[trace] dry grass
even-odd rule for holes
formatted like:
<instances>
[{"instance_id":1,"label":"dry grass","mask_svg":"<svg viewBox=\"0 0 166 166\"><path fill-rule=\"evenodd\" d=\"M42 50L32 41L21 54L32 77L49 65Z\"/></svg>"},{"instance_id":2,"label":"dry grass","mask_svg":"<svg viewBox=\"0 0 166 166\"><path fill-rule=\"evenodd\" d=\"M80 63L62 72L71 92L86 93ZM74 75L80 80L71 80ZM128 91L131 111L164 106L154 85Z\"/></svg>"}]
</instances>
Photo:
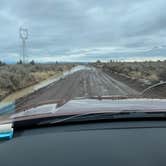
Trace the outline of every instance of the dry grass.
<instances>
[{"instance_id":1,"label":"dry grass","mask_svg":"<svg viewBox=\"0 0 166 166\"><path fill-rule=\"evenodd\" d=\"M38 72L40 71L36 72L32 72L31 75L33 77L34 77L36 82L41 82L39 81L44 80L54 75L56 75L62 72L58 71L46 71Z\"/></svg>"},{"instance_id":2,"label":"dry grass","mask_svg":"<svg viewBox=\"0 0 166 166\"><path fill-rule=\"evenodd\" d=\"M14 65L4 65L0 66L0 100L1 100L8 95L20 89L30 86L46 79L54 75L58 75L62 73L62 72L70 69L75 65L69 64L34 64L36 65L28 64L25 65L21 64L16 64Z\"/></svg>"},{"instance_id":3,"label":"dry grass","mask_svg":"<svg viewBox=\"0 0 166 166\"><path fill-rule=\"evenodd\" d=\"M95 65L97 67L104 69L103 70L111 73L112 72L122 75L125 77L127 77L133 80L137 80L146 84L150 84L149 85L162 81L166 81L166 61L160 61L154 62L151 61L147 62L118 62L100 63L96 63L92 65Z\"/></svg>"}]
</instances>

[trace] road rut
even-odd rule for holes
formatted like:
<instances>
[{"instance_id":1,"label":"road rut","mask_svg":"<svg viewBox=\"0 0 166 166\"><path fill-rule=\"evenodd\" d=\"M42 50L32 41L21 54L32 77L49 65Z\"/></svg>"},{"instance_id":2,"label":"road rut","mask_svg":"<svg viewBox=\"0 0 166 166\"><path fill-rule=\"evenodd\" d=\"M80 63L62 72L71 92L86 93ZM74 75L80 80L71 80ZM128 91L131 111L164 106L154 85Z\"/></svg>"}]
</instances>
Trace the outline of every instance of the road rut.
<instances>
[{"instance_id":1,"label":"road rut","mask_svg":"<svg viewBox=\"0 0 166 166\"><path fill-rule=\"evenodd\" d=\"M98 69L92 68L87 68L89 69L80 70L66 76L58 81L53 83L48 86L33 93L24 98L21 103L21 106L35 104L50 100L64 99L69 100L78 97L89 97L93 96L124 95L134 95L134 96L139 94L137 91L131 88L127 85L117 80L116 80L109 75L105 73Z\"/></svg>"}]
</instances>

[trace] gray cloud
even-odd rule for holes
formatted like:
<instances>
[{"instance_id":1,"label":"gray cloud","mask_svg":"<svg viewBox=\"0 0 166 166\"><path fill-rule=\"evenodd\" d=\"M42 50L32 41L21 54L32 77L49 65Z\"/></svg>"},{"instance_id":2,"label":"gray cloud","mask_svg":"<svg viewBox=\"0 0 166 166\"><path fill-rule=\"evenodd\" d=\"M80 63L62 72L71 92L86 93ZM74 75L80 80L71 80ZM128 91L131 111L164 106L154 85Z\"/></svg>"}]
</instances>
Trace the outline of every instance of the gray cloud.
<instances>
[{"instance_id":1,"label":"gray cloud","mask_svg":"<svg viewBox=\"0 0 166 166\"><path fill-rule=\"evenodd\" d=\"M19 58L20 51L19 28L21 26L26 26L29 30L29 38L27 43L28 49L27 51L30 59L34 59L43 61L52 60L63 60L92 61L98 59L107 60L112 58L117 59L138 59L144 57L166 59L166 53L163 47L166 43L166 20L166 0L138 0L104 0L100 1L94 0L88 0L84 1L80 0L23 0L12 0L12 4L7 1L0 0L1 5L0 8L0 33L0 59L7 61L15 61Z\"/></svg>"}]
</instances>

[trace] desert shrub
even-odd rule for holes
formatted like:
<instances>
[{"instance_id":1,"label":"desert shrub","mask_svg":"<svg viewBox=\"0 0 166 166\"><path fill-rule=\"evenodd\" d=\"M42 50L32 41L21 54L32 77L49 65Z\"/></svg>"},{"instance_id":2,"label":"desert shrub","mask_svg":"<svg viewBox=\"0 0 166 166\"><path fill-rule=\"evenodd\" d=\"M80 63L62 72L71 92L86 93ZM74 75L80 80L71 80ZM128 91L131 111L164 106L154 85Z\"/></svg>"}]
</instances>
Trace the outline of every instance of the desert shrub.
<instances>
[{"instance_id":1,"label":"desert shrub","mask_svg":"<svg viewBox=\"0 0 166 166\"><path fill-rule=\"evenodd\" d=\"M36 64L32 62L33 63L27 64L23 64L21 63L13 65L1 65L1 62L0 65L0 94L1 92L0 99L1 99L3 95L7 95L8 94L12 92L16 91L19 89L21 89L45 79L54 74L57 72L61 72L65 70L65 69L69 69L74 66L73 65L73 64L64 65L62 64Z\"/></svg>"},{"instance_id":2,"label":"desert shrub","mask_svg":"<svg viewBox=\"0 0 166 166\"><path fill-rule=\"evenodd\" d=\"M103 70L112 72L121 73L129 77L137 79L143 79L151 81L153 83L158 82L162 81L160 80L166 81L166 61L158 61L154 62L150 61L142 62L117 62L111 61L108 63L103 63L103 67L102 65ZM97 66L94 64L96 67L100 67L98 66Z\"/></svg>"},{"instance_id":3,"label":"desert shrub","mask_svg":"<svg viewBox=\"0 0 166 166\"><path fill-rule=\"evenodd\" d=\"M158 77L161 79L159 80L166 81L166 69L162 69L158 74Z\"/></svg>"}]
</instances>

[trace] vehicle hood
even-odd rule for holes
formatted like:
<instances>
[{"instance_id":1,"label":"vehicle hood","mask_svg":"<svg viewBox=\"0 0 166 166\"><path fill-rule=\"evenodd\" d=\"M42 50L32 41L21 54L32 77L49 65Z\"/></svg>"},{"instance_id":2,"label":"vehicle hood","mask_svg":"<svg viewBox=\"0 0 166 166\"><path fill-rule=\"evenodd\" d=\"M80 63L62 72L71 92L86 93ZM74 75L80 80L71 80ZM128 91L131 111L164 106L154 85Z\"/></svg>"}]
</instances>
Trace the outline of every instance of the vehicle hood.
<instances>
[{"instance_id":1,"label":"vehicle hood","mask_svg":"<svg viewBox=\"0 0 166 166\"><path fill-rule=\"evenodd\" d=\"M143 112L157 112L161 111L165 112L166 110L166 99L118 99L120 100L104 99L100 100L96 99L79 99L75 100L72 100L61 106L62 107L57 107L57 104L48 104L30 109L22 112L16 113L10 116L10 119L20 119L39 118L46 117L59 116L74 115L88 113L104 113L117 112L128 111L133 112L131 111L138 112L136 111Z\"/></svg>"}]
</instances>

